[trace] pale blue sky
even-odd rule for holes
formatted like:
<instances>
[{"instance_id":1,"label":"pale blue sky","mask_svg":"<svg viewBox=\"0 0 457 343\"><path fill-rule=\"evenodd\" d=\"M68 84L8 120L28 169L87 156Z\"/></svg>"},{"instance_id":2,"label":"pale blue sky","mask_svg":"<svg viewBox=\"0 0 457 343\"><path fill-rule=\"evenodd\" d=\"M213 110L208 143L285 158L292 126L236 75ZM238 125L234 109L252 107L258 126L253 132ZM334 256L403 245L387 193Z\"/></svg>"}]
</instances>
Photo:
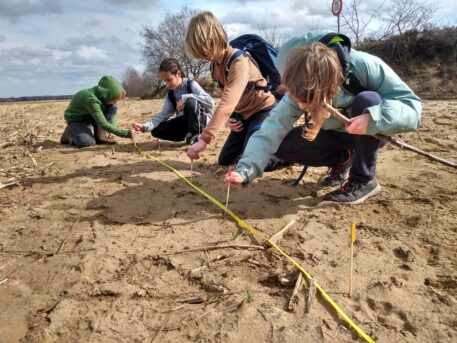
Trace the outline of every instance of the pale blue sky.
<instances>
[{"instance_id":1,"label":"pale blue sky","mask_svg":"<svg viewBox=\"0 0 457 343\"><path fill-rule=\"evenodd\" d=\"M120 79L127 66L132 66L142 71L144 67L141 52L141 38L140 33L144 25L153 26L159 23L167 11L175 12L186 6L192 8L209 10L216 14L226 26L231 37L244 33L257 32L262 25L276 26L277 30L290 35L309 26L318 25L325 28L336 29L336 19L330 13L330 0L235 0L231 1L215 0L170 1L148 0L0 0L0 97L35 95L51 95L72 94L82 88L93 86L103 74L111 74ZM457 2L453 0L435 1L441 9L440 18L443 23L456 24ZM364 2L367 8L375 8L383 0L368 0Z\"/></svg>"}]
</instances>

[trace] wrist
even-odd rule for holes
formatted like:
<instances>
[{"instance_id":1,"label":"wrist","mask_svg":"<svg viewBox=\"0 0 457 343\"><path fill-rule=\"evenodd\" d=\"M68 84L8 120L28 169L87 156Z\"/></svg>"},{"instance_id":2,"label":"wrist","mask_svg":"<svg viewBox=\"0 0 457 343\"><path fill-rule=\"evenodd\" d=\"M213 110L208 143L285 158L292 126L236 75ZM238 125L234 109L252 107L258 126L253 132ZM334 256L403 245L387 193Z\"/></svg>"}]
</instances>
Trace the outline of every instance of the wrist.
<instances>
[{"instance_id":1,"label":"wrist","mask_svg":"<svg viewBox=\"0 0 457 343\"><path fill-rule=\"evenodd\" d=\"M249 183L249 179L247 175L246 171L242 170L238 171L235 171L242 177L243 181L242 184L245 185Z\"/></svg>"}]
</instances>

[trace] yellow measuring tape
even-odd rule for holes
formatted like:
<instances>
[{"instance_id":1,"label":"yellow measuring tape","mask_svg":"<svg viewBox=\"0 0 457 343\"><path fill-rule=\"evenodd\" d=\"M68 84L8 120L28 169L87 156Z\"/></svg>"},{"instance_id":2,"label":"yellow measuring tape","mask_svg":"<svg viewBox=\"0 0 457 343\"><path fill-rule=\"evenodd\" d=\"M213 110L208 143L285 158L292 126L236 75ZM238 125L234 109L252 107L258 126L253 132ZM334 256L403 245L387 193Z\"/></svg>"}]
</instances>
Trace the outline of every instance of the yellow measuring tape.
<instances>
[{"instance_id":1,"label":"yellow measuring tape","mask_svg":"<svg viewBox=\"0 0 457 343\"><path fill-rule=\"evenodd\" d=\"M253 234L263 239L294 265L308 280L312 280L313 278L303 267L277 245L273 242L266 238L264 234L249 225L241 219L222 203L195 185L177 170L173 167L159 159L149 154L146 154L137 147L136 142L132 140L135 147L139 154L144 157L152 160L156 162L170 170L174 173L192 188L208 199L214 204L223 210L235 220L237 224L244 228ZM374 343L375 341L368 335L356 324L352 320L330 297L319 284L315 281L316 288L320 293L321 295L347 324L362 338L367 342Z\"/></svg>"}]
</instances>

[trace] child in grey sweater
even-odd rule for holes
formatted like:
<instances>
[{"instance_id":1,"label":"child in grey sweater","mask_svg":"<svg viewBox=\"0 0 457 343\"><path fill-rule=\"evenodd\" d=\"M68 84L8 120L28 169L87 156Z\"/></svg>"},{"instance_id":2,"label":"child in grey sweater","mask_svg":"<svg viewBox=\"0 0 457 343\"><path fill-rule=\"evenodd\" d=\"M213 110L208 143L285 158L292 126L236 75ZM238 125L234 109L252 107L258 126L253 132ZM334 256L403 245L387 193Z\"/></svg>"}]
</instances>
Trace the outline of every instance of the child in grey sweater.
<instances>
[{"instance_id":1,"label":"child in grey sweater","mask_svg":"<svg viewBox=\"0 0 457 343\"><path fill-rule=\"evenodd\" d=\"M188 145L197 142L202 131L211 118L212 112L213 100L211 96L206 93L196 81L186 78L184 73L178 61L172 58L168 58L163 60L159 68L159 73L160 77L165 83L168 90L164 100L164 104L161 111L144 124L136 123L132 125L133 130L144 132L151 132L152 136L161 139L173 141L180 141L185 140ZM174 118L168 119L175 114Z\"/></svg>"}]
</instances>

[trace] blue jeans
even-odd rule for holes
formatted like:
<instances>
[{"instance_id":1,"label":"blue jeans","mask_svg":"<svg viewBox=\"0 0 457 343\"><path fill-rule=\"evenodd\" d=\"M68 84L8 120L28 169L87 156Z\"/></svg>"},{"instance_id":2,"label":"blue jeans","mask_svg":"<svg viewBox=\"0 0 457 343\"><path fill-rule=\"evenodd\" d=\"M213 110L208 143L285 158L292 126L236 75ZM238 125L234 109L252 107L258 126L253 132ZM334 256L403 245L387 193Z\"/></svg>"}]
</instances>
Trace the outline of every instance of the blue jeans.
<instances>
[{"instance_id":1,"label":"blue jeans","mask_svg":"<svg viewBox=\"0 0 457 343\"><path fill-rule=\"evenodd\" d=\"M322 166L333 167L348 159L348 150L353 148L354 154L353 161L349 176L356 182L365 183L376 177L376 165L379 149L386 145L386 140L379 139L368 135L351 135L347 133L331 130L320 130L315 140L308 141L302 137L302 127L296 127L287 135L281 144L276 154L277 157L287 162L300 164L317 167ZM378 93L370 91L366 91L358 94L354 99L352 106L352 117L359 115L367 108L381 103L381 98Z\"/></svg>"},{"instance_id":2,"label":"blue jeans","mask_svg":"<svg viewBox=\"0 0 457 343\"><path fill-rule=\"evenodd\" d=\"M260 111L254 114L246 120L242 119L243 126L243 130L239 132L231 131L220 153L218 160L218 164L224 166L228 166L233 164L237 162L241 156L250 138L255 132L259 130L263 122L269 115L270 111L273 107Z\"/></svg>"},{"instance_id":3,"label":"blue jeans","mask_svg":"<svg viewBox=\"0 0 457 343\"><path fill-rule=\"evenodd\" d=\"M69 121L68 126L71 136L70 143L80 148L89 146L97 144L98 139L97 136L97 130L101 130L99 126L94 119L87 119L89 120L73 121ZM105 109L104 114L106 119L111 123L117 113L117 106L113 105L108 105Z\"/></svg>"}]
</instances>

